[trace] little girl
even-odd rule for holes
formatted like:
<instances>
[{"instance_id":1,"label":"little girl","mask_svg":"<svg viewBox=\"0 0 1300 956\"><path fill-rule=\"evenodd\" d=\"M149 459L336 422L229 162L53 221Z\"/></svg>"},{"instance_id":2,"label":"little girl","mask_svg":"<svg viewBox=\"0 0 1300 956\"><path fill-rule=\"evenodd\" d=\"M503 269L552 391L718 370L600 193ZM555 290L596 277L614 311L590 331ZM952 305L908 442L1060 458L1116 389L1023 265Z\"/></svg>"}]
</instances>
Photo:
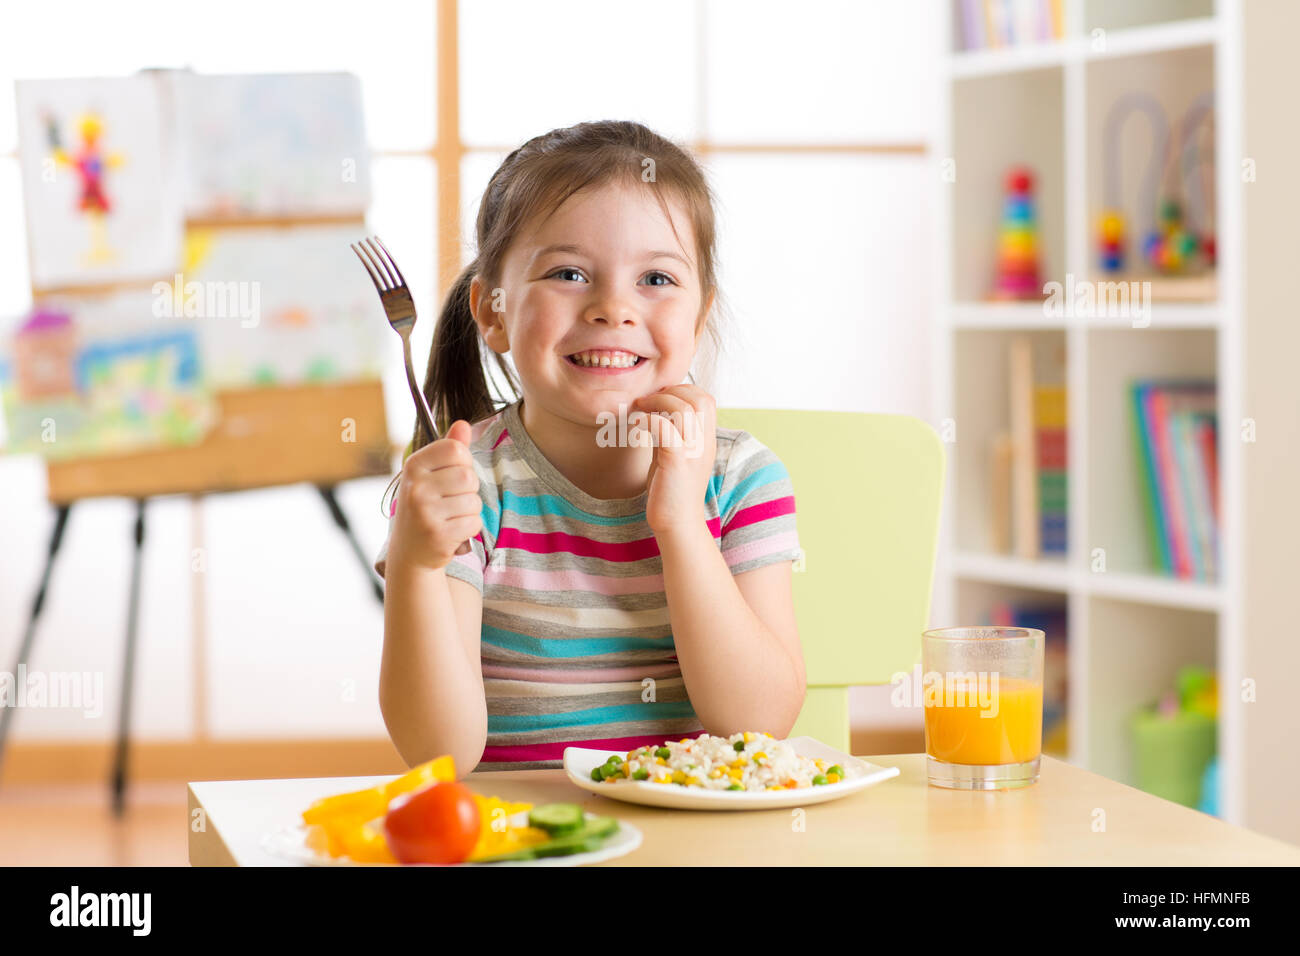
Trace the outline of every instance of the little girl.
<instances>
[{"instance_id":1,"label":"little girl","mask_svg":"<svg viewBox=\"0 0 1300 956\"><path fill-rule=\"evenodd\" d=\"M751 434L717 426L714 399L695 384L683 384L702 334L714 333L715 231L712 194L700 167L683 149L636 122L581 123L533 138L507 157L485 190L477 220L477 255L450 291L437 324L423 389L443 439L433 442L418 424L390 512L389 535L374 565L387 582L379 703L392 740L408 764L451 753L459 771L559 767L566 745L625 751L669 738L752 730L787 736L804 702L805 674L791 596L791 563L799 554L791 480L781 461ZM495 398L489 387L489 356L514 398Z\"/></svg>"}]
</instances>

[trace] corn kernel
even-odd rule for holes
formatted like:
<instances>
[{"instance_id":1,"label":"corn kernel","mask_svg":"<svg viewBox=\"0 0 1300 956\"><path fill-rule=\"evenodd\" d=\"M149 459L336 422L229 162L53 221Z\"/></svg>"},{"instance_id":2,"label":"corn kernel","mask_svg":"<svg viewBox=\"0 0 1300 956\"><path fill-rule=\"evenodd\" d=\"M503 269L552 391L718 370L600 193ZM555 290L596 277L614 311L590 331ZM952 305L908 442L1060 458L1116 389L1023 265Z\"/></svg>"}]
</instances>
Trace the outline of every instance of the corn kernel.
<instances>
[{"instance_id":1,"label":"corn kernel","mask_svg":"<svg viewBox=\"0 0 1300 956\"><path fill-rule=\"evenodd\" d=\"M666 766L666 762L663 758L655 757L655 763L660 766Z\"/></svg>"},{"instance_id":2,"label":"corn kernel","mask_svg":"<svg viewBox=\"0 0 1300 956\"><path fill-rule=\"evenodd\" d=\"M840 781L840 774L831 773L826 775L827 783L836 783Z\"/></svg>"}]
</instances>

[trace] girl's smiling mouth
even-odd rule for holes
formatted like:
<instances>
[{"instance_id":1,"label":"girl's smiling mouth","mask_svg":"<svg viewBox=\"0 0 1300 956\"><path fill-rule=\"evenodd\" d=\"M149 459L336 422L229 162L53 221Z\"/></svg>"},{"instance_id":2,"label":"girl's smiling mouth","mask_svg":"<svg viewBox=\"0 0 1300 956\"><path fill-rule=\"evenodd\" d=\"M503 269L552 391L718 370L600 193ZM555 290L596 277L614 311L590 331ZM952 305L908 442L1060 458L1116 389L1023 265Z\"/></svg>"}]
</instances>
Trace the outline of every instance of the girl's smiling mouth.
<instances>
[{"instance_id":1,"label":"girl's smiling mouth","mask_svg":"<svg viewBox=\"0 0 1300 956\"><path fill-rule=\"evenodd\" d=\"M601 374L616 374L630 372L646 361L644 357L624 350L616 349L593 349L582 351L565 356L565 361L571 366L590 373Z\"/></svg>"}]
</instances>

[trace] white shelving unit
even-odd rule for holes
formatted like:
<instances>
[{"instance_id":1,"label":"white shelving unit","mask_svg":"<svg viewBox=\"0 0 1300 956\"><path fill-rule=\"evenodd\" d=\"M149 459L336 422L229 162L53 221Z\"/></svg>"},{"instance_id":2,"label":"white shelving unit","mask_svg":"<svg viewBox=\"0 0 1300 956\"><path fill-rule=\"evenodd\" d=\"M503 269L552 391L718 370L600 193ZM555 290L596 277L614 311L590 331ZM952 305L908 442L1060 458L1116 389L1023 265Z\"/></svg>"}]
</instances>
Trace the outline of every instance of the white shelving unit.
<instances>
[{"instance_id":1,"label":"white shelving unit","mask_svg":"<svg viewBox=\"0 0 1300 956\"><path fill-rule=\"evenodd\" d=\"M1243 659L1241 559L1242 443L1225 439L1242 416L1241 186L1236 178L1241 136L1242 95L1240 6L1236 0L1171 3L1158 0L1065 0L1064 40L989 51L959 51L961 3L950 1L942 40L947 76L942 85L936 155L956 176L944 184L937 210L936 416L954 425L935 596L936 622L976 623L996 600L1061 600L1069 610L1069 761L1132 784L1128 724L1133 712L1169 687L1179 666L1196 663L1216 669L1222 694L1239 683ZM1175 118L1204 90L1213 89L1217 261L1209 300L1189 301L1156 295L1147 327L1134 327L1129 318L1050 317L1041 304L984 302L992 280L1004 171L1014 163L1033 167L1043 281L1094 280L1094 220L1100 208L1100 138L1106 107L1123 88L1144 88ZM1211 584L1176 580L1149 569L1143 507L1125 389L1131 379L1187 375L1214 378L1218 385L1221 533L1219 579ZM1068 555L1029 561L992 551L987 527L989 440L1009 424L1006 346L1013 336L1029 336L1038 353L1060 354L1068 399ZM1218 748L1221 816L1242 824L1245 753L1241 712L1221 698ZM1124 151L1126 205L1138 191ZM1096 548L1105 548L1106 571L1093 570ZM1125 133L1125 150L1150 146Z\"/></svg>"}]
</instances>

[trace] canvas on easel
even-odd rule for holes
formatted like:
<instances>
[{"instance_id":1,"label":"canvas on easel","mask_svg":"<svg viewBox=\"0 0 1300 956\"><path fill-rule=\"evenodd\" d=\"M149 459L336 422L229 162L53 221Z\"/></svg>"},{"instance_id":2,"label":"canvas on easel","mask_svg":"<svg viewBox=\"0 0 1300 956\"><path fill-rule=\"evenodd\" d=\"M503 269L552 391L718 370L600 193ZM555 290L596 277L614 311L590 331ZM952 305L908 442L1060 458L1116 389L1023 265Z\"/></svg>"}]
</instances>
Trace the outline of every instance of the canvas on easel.
<instances>
[{"instance_id":1,"label":"canvas on easel","mask_svg":"<svg viewBox=\"0 0 1300 956\"><path fill-rule=\"evenodd\" d=\"M91 286L152 279L169 274L180 256L183 222L176 177L165 156L162 104L154 77L142 74L123 78L22 80L16 84L20 166L23 184L32 284L37 289Z\"/></svg>"}]
</instances>

